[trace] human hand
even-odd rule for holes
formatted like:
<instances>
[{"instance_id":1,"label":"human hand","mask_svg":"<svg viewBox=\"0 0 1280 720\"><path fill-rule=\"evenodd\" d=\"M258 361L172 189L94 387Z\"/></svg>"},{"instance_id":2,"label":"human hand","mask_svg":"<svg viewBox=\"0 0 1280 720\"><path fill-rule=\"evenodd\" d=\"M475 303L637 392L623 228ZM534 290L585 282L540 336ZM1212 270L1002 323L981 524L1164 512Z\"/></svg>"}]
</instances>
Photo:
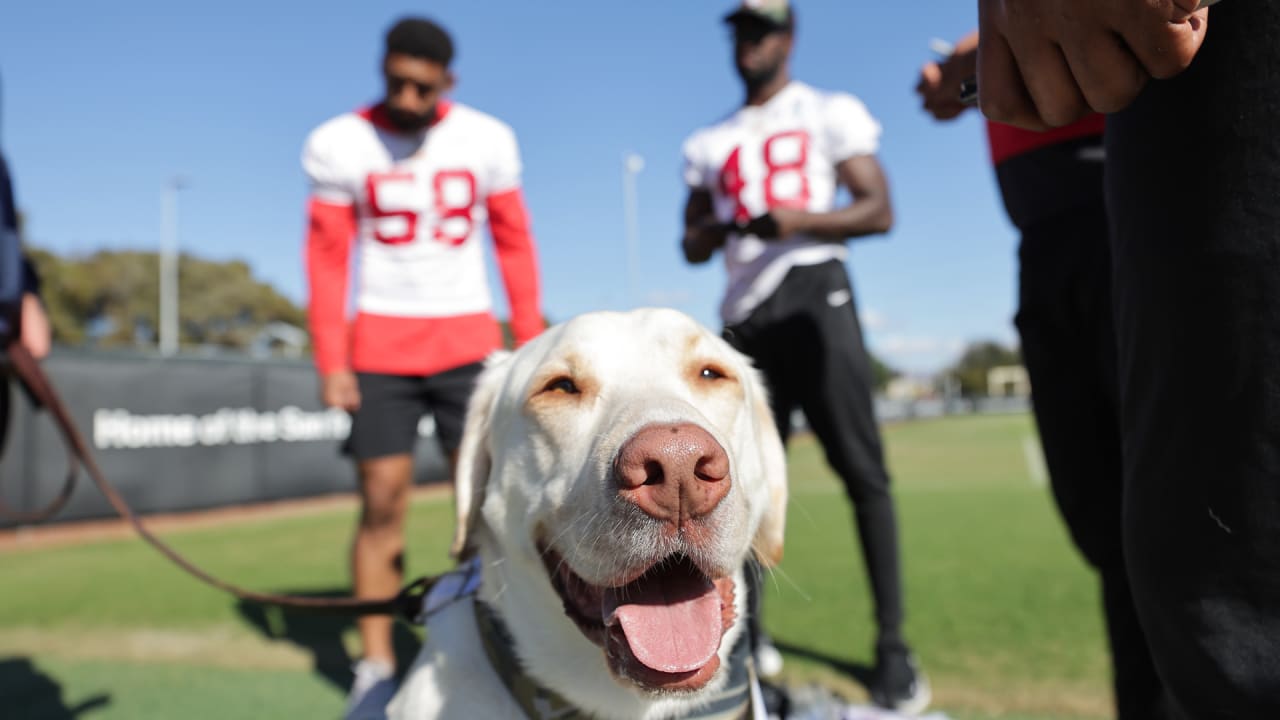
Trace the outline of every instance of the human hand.
<instances>
[{"instance_id":1,"label":"human hand","mask_svg":"<svg viewBox=\"0 0 1280 720\"><path fill-rule=\"evenodd\" d=\"M321 401L327 407L336 408L352 412L359 409L361 402L361 398L356 377L350 370L338 370L321 377Z\"/></svg>"},{"instance_id":2,"label":"human hand","mask_svg":"<svg viewBox=\"0 0 1280 720\"><path fill-rule=\"evenodd\" d=\"M808 215L807 211L780 207L771 209L766 213L755 217L739 227L739 232L755 236L766 240L785 239L797 233L802 229L804 220Z\"/></svg>"},{"instance_id":3,"label":"human hand","mask_svg":"<svg viewBox=\"0 0 1280 720\"><path fill-rule=\"evenodd\" d=\"M705 262L710 259L715 250L724 246L730 229L728 225L711 220L707 220L686 226L682 242L683 249L687 260L696 263Z\"/></svg>"},{"instance_id":4,"label":"human hand","mask_svg":"<svg viewBox=\"0 0 1280 720\"><path fill-rule=\"evenodd\" d=\"M977 71L978 32L974 32L959 41L951 55L940 61L927 63L921 70L920 78L915 89L923 102L923 108L936 119L942 121L951 120L963 113L969 106L960 100L960 85L966 80L975 76Z\"/></svg>"},{"instance_id":5,"label":"human hand","mask_svg":"<svg viewBox=\"0 0 1280 720\"><path fill-rule=\"evenodd\" d=\"M22 344L34 359L38 360L47 356L50 350L51 340L51 328L46 314L38 297L32 293L25 293L22 298L21 306L20 335Z\"/></svg>"},{"instance_id":6,"label":"human hand","mask_svg":"<svg viewBox=\"0 0 1280 720\"><path fill-rule=\"evenodd\" d=\"M1209 8L1199 8L1199 0L979 0L980 42L977 73L981 111L990 119L1038 131L1068 124L1091 112L1116 113L1135 99L1150 78L1164 79L1177 75L1189 66L1204 40Z\"/></svg>"}]
</instances>

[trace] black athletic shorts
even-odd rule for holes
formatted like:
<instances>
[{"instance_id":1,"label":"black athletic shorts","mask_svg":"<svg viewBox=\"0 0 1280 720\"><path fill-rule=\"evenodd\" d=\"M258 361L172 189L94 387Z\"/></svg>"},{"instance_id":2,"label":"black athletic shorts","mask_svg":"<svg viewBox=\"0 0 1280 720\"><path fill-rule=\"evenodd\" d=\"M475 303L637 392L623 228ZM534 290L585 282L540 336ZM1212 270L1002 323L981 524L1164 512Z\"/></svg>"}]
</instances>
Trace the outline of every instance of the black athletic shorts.
<instances>
[{"instance_id":1,"label":"black athletic shorts","mask_svg":"<svg viewBox=\"0 0 1280 720\"><path fill-rule=\"evenodd\" d=\"M467 404L483 364L477 362L428 376L412 376L369 373L356 373L362 401L360 407L354 414L350 434L342 450L358 461L399 454L412 454L418 435L418 425L424 415L433 414L435 422L435 431L442 451L448 456L459 447Z\"/></svg>"}]
</instances>

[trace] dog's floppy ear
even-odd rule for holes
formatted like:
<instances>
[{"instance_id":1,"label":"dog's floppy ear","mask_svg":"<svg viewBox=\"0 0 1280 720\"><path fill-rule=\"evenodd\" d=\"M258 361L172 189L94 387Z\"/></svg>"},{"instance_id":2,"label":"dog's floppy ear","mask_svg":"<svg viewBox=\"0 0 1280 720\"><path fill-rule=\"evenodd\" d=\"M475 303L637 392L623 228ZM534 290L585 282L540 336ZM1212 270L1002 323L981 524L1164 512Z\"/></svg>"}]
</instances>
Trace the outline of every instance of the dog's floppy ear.
<instances>
[{"instance_id":1,"label":"dog's floppy ear","mask_svg":"<svg viewBox=\"0 0 1280 720\"><path fill-rule=\"evenodd\" d=\"M767 567L774 567L782 560L788 489L785 449L777 429L760 374L753 370L747 388L755 433L755 446L760 456L761 467L768 490L768 501L753 543L758 560Z\"/></svg>"},{"instance_id":2,"label":"dog's floppy ear","mask_svg":"<svg viewBox=\"0 0 1280 720\"><path fill-rule=\"evenodd\" d=\"M454 482L456 513L455 534L449 554L460 560L471 553L468 544L484 500L486 486L492 467L492 457L489 438L493 414L499 391L504 383L511 353L497 351L486 360L486 367L479 377L469 402L459 451Z\"/></svg>"}]
</instances>

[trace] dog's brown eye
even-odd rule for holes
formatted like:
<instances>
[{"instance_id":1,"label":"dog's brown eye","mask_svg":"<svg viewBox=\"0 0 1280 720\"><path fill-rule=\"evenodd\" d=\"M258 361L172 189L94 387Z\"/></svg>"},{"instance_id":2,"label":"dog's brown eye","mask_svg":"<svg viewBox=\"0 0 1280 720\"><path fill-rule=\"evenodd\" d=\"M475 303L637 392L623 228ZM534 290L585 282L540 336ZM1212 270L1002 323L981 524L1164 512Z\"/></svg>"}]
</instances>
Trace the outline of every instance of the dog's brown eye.
<instances>
[{"instance_id":1,"label":"dog's brown eye","mask_svg":"<svg viewBox=\"0 0 1280 720\"><path fill-rule=\"evenodd\" d=\"M705 366L700 372L700 378L707 380L716 380L723 379L727 377L721 370L713 366Z\"/></svg>"},{"instance_id":2,"label":"dog's brown eye","mask_svg":"<svg viewBox=\"0 0 1280 720\"><path fill-rule=\"evenodd\" d=\"M558 392L575 395L580 393L580 390L571 378L563 376L552 379L543 389L543 392Z\"/></svg>"}]
</instances>

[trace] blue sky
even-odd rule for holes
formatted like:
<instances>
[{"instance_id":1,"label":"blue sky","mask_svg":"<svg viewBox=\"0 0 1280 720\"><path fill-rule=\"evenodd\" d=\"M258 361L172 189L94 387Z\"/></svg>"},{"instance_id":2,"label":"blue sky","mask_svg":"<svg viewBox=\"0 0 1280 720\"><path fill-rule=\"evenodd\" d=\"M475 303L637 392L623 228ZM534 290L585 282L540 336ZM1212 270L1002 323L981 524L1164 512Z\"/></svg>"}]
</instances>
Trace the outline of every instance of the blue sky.
<instances>
[{"instance_id":1,"label":"blue sky","mask_svg":"<svg viewBox=\"0 0 1280 720\"><path fill-rule=\"evenodd\" d=\"M7 3L0 13L0 78L3 82L3 141L33 243L65 253L88 253L100 248L155 248L159 242L161 189L167 178L181 173L191 184L180 196L182 249L205 257L245 259L260 277L300 301L305 292L301 261L305 184L297 158L305 135L317 123L378 97L381 34L401 14L428 14L450 29L458 46L456 98L508 121L519 135L525 166L525 187L539 244L547 314L554 320L591 310L657 304L678 307L713 327L724 276L720 263L687 267L676 249L684 190L680 177L679 145L689 131L726 113L742 99L721 17L733 0L590 1L442 0L435 2L259 2L182 3L140 0ZM1016 236L1000 209L979 118L939 126L921 112L911 89L932 37L956 38L976 25L976 3L950 0L877 3L851 0L809 0L800 3L795 76L816 86L854 92L885 126L881 158L892 184L898 226L886 237L854 242L850 264L871 348L896 367L923 372L945 365L967 339L1012 340ZM638 180L639 238L635 293L628 290L621 176L624 153L641 153L647 164Z\"/></svg>"}]
</instances>

